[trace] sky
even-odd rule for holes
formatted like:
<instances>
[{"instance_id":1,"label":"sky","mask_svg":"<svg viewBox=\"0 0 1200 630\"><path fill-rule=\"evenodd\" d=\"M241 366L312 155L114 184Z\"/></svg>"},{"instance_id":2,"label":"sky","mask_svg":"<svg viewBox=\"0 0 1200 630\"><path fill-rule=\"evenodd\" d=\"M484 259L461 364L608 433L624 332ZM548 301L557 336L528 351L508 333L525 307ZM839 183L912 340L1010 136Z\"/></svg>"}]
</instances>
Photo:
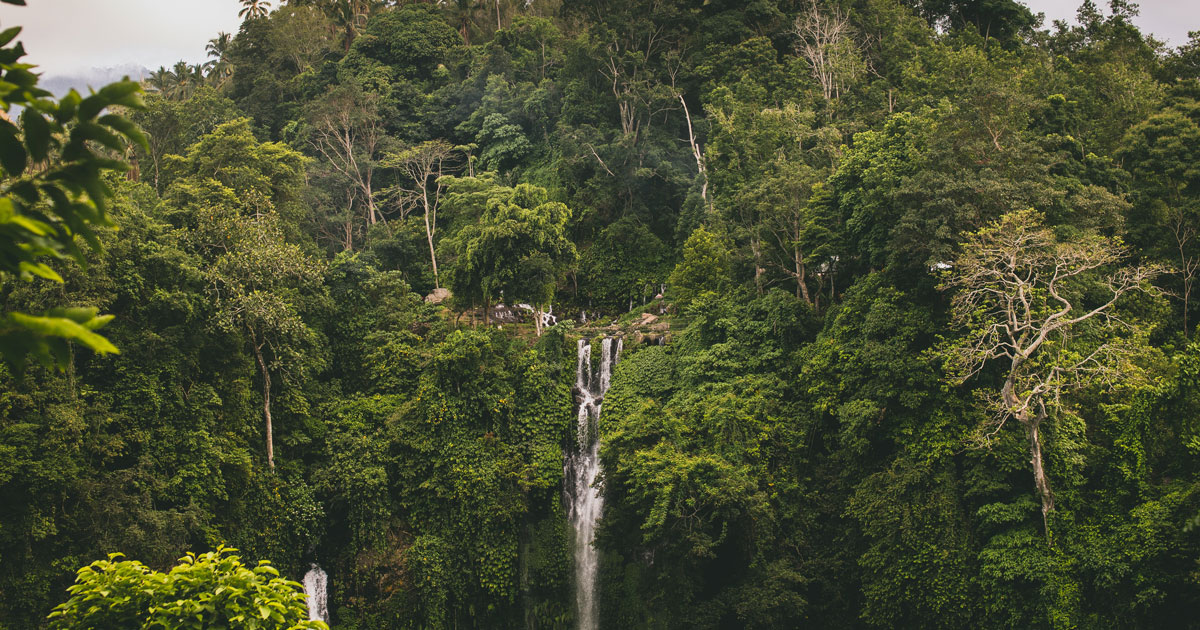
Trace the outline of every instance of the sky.
<instances>
[{"instance_id":1,"label":"sky","mask_svg":"<svg viewBox=\"0 0 1200 630\"><path fill-rule=\"evenodd\" d=\"M239 0L28 0L25 7L0 4L0 27L23 26L19 40L24 42L27 55L24 62L37 64L47 77L86 73L93 69L121 66L138 66L154 69L162 65L169 67L181 58L195 64L205 59L205 45L221 31L236 33L241 21L237 15L241 7Z\"/></svg>"},{"instance_id":2,"label":"sky","mask_svg":"<svg viewBox=\"0 0 1200 630\"><path fill-rule=\"evenodd\" d=\"M26 62L38 64L47 77L89 73L94 69L133 66L153 69L161 65L169 67L182 58L194 64L203 60L205 44L221 30L235 34L241 21L236 17L241 5L238 0L27 0L29 7L0 4L0 28L18 24L25 27L20 37L29 53ZM1186 43L1188 30L1200 30L1200 0L1142 0L1140 15L1135 21L1140 28L1173 45ZM1047 28L1055 18L1073 21L1076 9L1082 0L1025 0L1032 11L1045 13ZM1097 4L1106 8L1108 0L1099 0Z\"/></svg>"}]
</instances>

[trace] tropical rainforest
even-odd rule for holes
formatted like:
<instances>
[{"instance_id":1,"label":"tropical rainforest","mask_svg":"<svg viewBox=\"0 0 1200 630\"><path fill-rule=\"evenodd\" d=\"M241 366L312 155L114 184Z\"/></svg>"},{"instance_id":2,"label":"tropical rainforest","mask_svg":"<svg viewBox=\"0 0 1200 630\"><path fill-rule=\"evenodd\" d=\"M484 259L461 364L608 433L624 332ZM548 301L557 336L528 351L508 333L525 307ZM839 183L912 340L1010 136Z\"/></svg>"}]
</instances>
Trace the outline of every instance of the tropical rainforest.
<instances>
[{"instance_id":1,"label":"tropical rainforest","mask_svg":"<svg viewBox=\"0 0 1200 630\"><path fill-rule=\"evenodd\" d=\"M315 563L328 573L328 625L334 629L581 628L564 462L577 446L577 347L606 338L622 341L598 424L602 515L595 534L598 628L1200 628L1200 286L1200 32L1174 48L1137 29L1133 2L1082 3L1075 23L1050 23L1016 0L244 0L240 31L211 39L208 63L160 68L145 79L55 98L40 89L13 28L0 35L0 90L7 113L0 130L0 628L210 628L214 597L258 589L246 628L310 627L296 583ZM140 601L157 618L115 617L118 601ZM226 580L188 609L180 589L209 588L215 570Z\"/></svg>"}]
</instances>

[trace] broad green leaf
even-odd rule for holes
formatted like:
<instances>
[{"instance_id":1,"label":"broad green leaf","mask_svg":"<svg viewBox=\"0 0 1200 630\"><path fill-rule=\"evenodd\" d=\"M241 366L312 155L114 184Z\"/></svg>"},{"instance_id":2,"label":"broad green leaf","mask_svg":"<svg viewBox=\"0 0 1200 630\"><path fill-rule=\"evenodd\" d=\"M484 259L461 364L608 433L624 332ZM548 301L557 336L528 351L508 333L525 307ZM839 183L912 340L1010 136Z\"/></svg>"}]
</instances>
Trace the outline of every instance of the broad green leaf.
<instances>
[{"instance_id":1,"label":"broad green leaf","mask_svg":"<svg viewBox=\"0 0 1200 630\"><path fill-rule=\"evenodd\" d=\"M51 268L43 263L33 263L26 261L20 261L19 268L23 271L35 275L39 277L59 283L63 283L63 278Z\"/></svg>"},{"instance_id":2,"label":"broad green leaf","mask_svg":"<svg viewBox=\"0 0 1200 630\"><path fill-rule=\"evenodd\" d=\"M31 108L26 108L21 115L21 121L24 132L25 144L29 151L29 155L36 161L46 160L50 147L51 134L49 125L41 113Z\"/></svg>"},{"instance_id":3,"label":"broad green leaf","mask_svg":"<svg viewBox=\"0 0 1200 630\"><path fill-rule=\"evenodd\" d=\"M25 169L27 162L27 154L22 144L18 139L16 127L7 121L0 121L0 164L10 176L19 177Z\"/></svg>"}]
</instances>

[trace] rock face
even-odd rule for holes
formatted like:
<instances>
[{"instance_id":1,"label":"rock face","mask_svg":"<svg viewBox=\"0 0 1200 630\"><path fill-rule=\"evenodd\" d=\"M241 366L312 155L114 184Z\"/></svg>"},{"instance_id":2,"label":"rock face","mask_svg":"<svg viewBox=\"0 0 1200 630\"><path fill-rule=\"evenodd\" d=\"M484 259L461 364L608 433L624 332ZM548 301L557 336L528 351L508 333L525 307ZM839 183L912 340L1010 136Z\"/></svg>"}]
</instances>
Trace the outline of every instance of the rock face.
<instances>
[{"instance_id":1,"label":"rock face","mask_svg":"<svg viewBox=\"0 0 1200 630\"><path fill-rule=\"evenodd\" d=\"M438 288L423 298L426 303L435 304L439 304L453 296L450 290L446 288Z\"/></svg>"}]
</instances>

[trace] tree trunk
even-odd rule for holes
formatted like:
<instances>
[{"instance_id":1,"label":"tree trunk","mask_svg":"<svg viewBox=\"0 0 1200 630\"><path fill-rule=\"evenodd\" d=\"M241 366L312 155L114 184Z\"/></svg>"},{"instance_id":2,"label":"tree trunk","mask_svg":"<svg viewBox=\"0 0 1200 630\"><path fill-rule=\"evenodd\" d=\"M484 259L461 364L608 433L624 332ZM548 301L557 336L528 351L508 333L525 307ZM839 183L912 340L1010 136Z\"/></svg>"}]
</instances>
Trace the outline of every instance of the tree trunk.
<instances>
[{"instance_id":1,"label":"tree trunk","mask_svg":"<svg viewBox=\"0 0 1200 630\"><path fill-rule=\"evenodd\" d=\"M1013 391L1015 386L1012 375L1023 362L1023 358L1019 356L1013 359L1010 376L1001 390L1001 396L1004 403L1010 410L1014 410L1013 416L1025 428L1028 437L1035 488L1040 500L1045 535L1049 538L1048 515L1054 509L1054 497L1045 471L1040 436L1040 424L1047 417L1043 406L1036 416L1030 413L1027 405L1021 408L1021 402Z\"/></svg>"},{"instance_id":2,"label":"tree trunk","mask_svg":"<svg viewBox=\"0 0 1200 630\"><path fill-rule=\"evenodd\" d=\"M1189 330L1188 313L1190 297L1190 279L1185 275L1183 287L1183 313L1182 321L1185 340L1190 340Z\"/></svg>"},{"instance_id":3,"label":"tree trunk","mask_svg":"<svg viewBox=\"0 0 1200 630\"><path fill-rule=\"evenodd\" d=\"M434 227L431 223L431 214L429 201L427 192L423 192L423 199L425 211L424 220L431 260L435 283L435 289L440 288L438 270L433 238L433 231Z\"/></svg>"},{"instance_id":4,"label":"tree trunk","mask_svg":"<svg viewBox=\"0 0 1200 630\"><path fill-rule=\"evenodd\" d=\"M376 205L374 201L370 174L368 174L364 181L364 195L366 198L368 209L369 225L374 226L378 220L378 215Z\"/></svg>"},{"instance_id":5,"label":"tree trunk","mask_svg":"<svg viewBox=\"0 0 1200 630\"><path fill-rule=\"evenodd\" d=\"M1044 469L1042 450L1039 431L1042 418L1038 417L1029 421L1026 425L1030 443L1031 461L1033 471L1035 487L1041 500L1041 509L1045 534L1049 537L1048 514L1054 510L1054 496Z\"/></svg>"},{"instance_id":6,"label":"tree trunk","mask_svg":"<svg viewBox=\"0 0 1200 630\"><path fill-rule=\"evenodd\" d=\"M677 95L685 113L685 118L689 135L689 141L693 154L697 164L698 175L701 179L701 196L706 212L712 209L708 199L707 188L708 190L708 181L703 154L696 141L690 113L685 100L682 94Z\"/></svg>"},{"instance_id":7,"label":"tree trunk","mask_svg":"<svg viewBox=\"0 0 1200 630\"><path fill-rule=\"evenodd\" d=\"M797 297L801 297L805 302L811 306L813 305L806 283L806 269L803 263L803 258L798 246L798 244L794 244L793 256L795 265L795 272L797 280L798 290Z\"/></svg>"},{"instance_id":8,"label":"tree trunk","mask_svg":"<svg viewBox=\"0 0 1200 630\"><path fill-rule=\"evenodd\" d=\"M262 344L253 344L255 356L263 379L263 403L266 431L266 447L269 469L274 470L273 447L273 432L270 401L271 379L261 351Z\"/></svg>"}]
</instances>

